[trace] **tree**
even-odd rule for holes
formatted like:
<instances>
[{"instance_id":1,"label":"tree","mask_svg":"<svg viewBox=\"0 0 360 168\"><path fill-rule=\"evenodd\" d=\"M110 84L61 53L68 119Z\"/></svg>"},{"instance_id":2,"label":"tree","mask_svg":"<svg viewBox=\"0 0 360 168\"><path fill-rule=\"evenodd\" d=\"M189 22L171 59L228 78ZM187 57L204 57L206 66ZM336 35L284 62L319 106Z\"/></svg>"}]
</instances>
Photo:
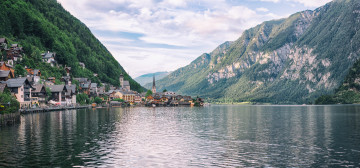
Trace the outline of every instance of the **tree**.
<instances>
[{"instance_id":1,"label":"tree","mask_svg":"<svg viewBox=\"0 0 360 168\"><path fill-rule=\"evenodd\" d=\"M105 92L107 92L111 89L110 88L109 84L106 84L105 87Z\"/></svg>"},{"instance_id":2,"label":"tree","mask_svg":"<svg viewBox=\"0 0 360 168\"><path fill-rule=\"evenodd\" d=\"M46 92L46 101L49 101L50 97L51 99L52 93L49 87L47 87L45 88Z\"/></svg>"},{"instance_id":3,"label":"tree","mask_svg":"<svg viewBox=\"0 0 360 168\"><path fill-rule=\"evenodd\" d=\"M97 96L94 100L95 103L97 104L101 104L102 103L102 99L98 97Z\"/></svg>"},{"instance_id":4,"label":"tree","mask_svg":"<svg viewBox=\"0 0 360 168\"><path fill-rule=\"evenodd\" d=\"M14 113L18 111L20 106L20 103L13 97L8 89L5 89L3 93L0 93L0 103L1 109L0 114L10 113Z\"/></svg>"},{"instance_id":5,"label":"tree","mask_svg":"<svg viewBox=\"0 0 360 168\"><path fill-rule=\"evenodd\" d=\"M76 100L79 104L84 105L85 104L89 104L90 102L90 100L87 94L83 93L80 94L79 94L76 96Z\"/></svg>"},{"instance_id":6,"label":"tree","mask_svg":"<svg viewBox=\"0 0 360 168\"><path fill-rule=\"evenodd\" d=\"M27 71L25 69L22 65L18 64L16 64L15 67L15 76L19 77L20 76L25 76Z\"/></svg>"},{"instance_id":7,"label":"tree","mask_svg":"<svg viewBox=\"0 0 360 168\"><path fill-rule=\"evenodd\" d=\"M150 90L149 89L145 95L145 97L147 97L153 94L154 93Z\"/></svg>"},{"instance_id":8,"label":"tree","mask_svg":"<svg viewBox=\"0 0 360 168\"><path fill-rule=\"evenodd\" d=\"M124 102L124 100L119 98L115 98L117 99L113 99L113 101Z\"/></svg>"},{"instance_id":9,"label":"tree","mask_svg":"<svg viewBox=\"0 0 360 168\"><path fill-rule=\"evenodd\" d=\"M167 89L164 89L163 92L167 92Z\"/></svg>"}]
</instances>

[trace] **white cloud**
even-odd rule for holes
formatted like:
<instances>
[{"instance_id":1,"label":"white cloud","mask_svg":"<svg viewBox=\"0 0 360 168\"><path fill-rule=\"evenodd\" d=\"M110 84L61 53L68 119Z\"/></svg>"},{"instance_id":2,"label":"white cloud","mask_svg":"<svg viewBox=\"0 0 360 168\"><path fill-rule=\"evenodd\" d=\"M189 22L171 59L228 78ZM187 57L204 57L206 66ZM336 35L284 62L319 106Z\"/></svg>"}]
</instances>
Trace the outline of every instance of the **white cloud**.
<instances>
[{"instance_id":1,"label":"white cloud","mask_svg":"<svg viewBox=\"0 0 360 168\"><path fill-rule=\"evenodd\" d=\"M279 0L261 0L259 1L266 2L272 2L277 3L281 1Z\"/></svg>"},{"instance_id":2,"label":"white cloud","mask_svg":"<svg viewBox=\"0 0 360 168\"><path fill-rule=\"evenodd\" d=\"M255 11L267 12L265 8L260 8L253 10L245 6L238 5L234 6L228 4L223 0L164 0L160 2L156 2L151 0L111 0L106 3L99 0L58 0L67 10L86 24L92 30L97 30L113 32L126 32L142 34L142 36L135 39L130 39L122 37L105 37L98 33L97 36L105 45L119 62L133 76L137 76L144 72L168 71L185 65L189 63L204 52L210 52L218 45L225 41L236 40L244 30L256 25L263 21L281 17L272 13L260 14ZM182 49L164 48L151 48L148 46L133 46L136 39L145 44L162 44L182 47ZM277 3L280 0L270 0ZM150 61L155 65L148 65ZM199 6L202 8L195 8Z\"/></svg>"},{"instance_id":3,"label":"white cloud","mask_svg":"<svg viewBox=\"0 0 360 168\"><path fill-rule=\"evenodd\" d=\"M260 8L256 8L256 11L263 12L268 12L269 10L269 9L262 7Z\"/></svg>"},{"instance_id":4,"label":"white cloud","mask_svg":"<svg viewBox=\"0 0 360 168\"><path fill-rule=\"evenodd\" d=\"M288 0L290 1L297 2L303 4L304 6L311 7L318 7L327 3L333 0Z\"/></svg>"}]
</instances>

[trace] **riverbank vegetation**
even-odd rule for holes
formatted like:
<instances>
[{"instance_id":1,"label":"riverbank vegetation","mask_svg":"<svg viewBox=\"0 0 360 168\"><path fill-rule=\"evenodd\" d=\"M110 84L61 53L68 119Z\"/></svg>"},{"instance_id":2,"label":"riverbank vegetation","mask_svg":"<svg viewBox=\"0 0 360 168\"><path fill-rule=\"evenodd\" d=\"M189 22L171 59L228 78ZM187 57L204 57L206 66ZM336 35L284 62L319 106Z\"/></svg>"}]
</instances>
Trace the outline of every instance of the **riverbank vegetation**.
<instances>
[{"instance_id":1,"label":"riverbank vegetation","mask_svg":"<svg viewBox=\"0 0 360 168\"><path fill-rule=\"evenodd\" d=\"M8 89L5 89L4 92L0 93L0 114L14 113L18 112L20 105L18 101L13 97Z\"/></svg>"}]
</instances>

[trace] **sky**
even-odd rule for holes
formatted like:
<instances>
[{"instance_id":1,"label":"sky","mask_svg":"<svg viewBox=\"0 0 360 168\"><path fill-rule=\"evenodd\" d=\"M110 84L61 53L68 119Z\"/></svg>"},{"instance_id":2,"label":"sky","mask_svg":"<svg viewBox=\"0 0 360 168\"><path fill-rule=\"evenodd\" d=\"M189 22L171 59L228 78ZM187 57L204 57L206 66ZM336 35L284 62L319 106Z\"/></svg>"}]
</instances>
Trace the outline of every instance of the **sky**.
<instances>
[{"instance_id":1,"label":"sky","mask_svg":"<svg viewBox=\"0 0 360 168\"><path fill-rule=\"evenodd\" d=\"M312 10L325 4L332 0L105 0L58 0L59 3L74 16L87 25L95 36L100 40L116 59L133 78L144 74L165 71L173 71L190 63L203 53L209 53L219 45L227 41L234 41L240 37L243 31L263 22L269 20L284 18L297 12L310 9Z\"/></svg>"}]
</instances>

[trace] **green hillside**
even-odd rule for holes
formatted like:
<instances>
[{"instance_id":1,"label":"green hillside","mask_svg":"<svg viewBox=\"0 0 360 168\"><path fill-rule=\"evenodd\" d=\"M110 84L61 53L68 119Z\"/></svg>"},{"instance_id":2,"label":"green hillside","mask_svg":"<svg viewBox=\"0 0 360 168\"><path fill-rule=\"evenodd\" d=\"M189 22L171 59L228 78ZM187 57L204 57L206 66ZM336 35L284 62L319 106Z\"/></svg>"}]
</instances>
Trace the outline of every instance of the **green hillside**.
<instances>
[{"instance_id":1,"label":"green hillside","mask_svg":"<svg viewBox=\"0 0 360 168\"><path fill-rule=\"evenodd\" d=\"M40 56L41 52L51 51L56 53L56 59L59 64L66 65L72 67L72 76L77 77L87 77L96 82L102 81L119 86L119 77L122 72L124 74L125 80L129 80L133 90L141 91L142 87L129 76L118 62L113 57L109 52L94 36L88 28L81 22L64 9L56 0L2 0L0 3L0 37L5 37L13 43L17 43L23 46L27 59L27 65L33 68L39 68L41 63ZM55 72L56 70L43 66L40 68L45 68L44 71L48 71L49 75L61 75L61 73ZM79 61L85 63L87 69L82 69L79 65ZM94 77L92 73L97 73L99 77Z\"/></svg>"},{"instance_id":2,"label":"green hillside","mask_svg":"<svg viewBox=\"0 0 360 168\"><path fill-rule=\"evenodd\" d=\"M357 61L354 65L349 71L349 72L344 81L340 86L338 89L336 89L334 94L326 95L324 95L316 99L315 103L318 104L359 104L360 102L360 61Z\"/></svg>"},{"instance_id":3,"label":"green hillside","mask_svg":"<svg viewBox=\"0 0 360 168\"><path fill-rule=\"evenodd\" d=\"M211 100L223 102L251 102L285 104L294 104L313 103L315 99L324 94L330 94L338 87L360 55L359 47L360 43L360 5L358 0L336 0L313 11L305 11L293 14L289 18L265 22L255 27L245 31L239 39L233 42L223 44L209 54L203 54L189 65L175 71L165 78L157 82L157 86L160 90L165 89L183 94L196 95L207 97Z\"/></svg>"}]
</instances>

